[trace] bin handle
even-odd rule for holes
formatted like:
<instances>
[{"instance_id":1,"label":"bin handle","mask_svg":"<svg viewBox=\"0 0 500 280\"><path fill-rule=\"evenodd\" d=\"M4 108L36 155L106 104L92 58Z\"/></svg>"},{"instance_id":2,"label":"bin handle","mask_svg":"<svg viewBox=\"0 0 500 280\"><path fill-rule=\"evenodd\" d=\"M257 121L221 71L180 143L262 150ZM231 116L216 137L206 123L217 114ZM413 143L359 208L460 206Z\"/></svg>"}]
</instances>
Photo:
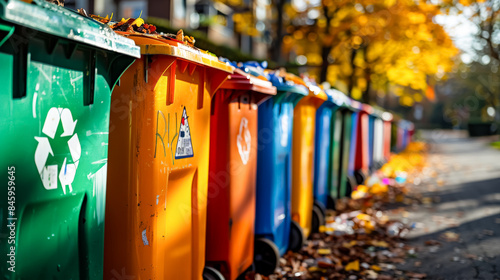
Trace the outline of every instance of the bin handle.
<instances>
[{"instance_id":1,"label":"bin handle","mask_svg":"<svg viewBox=\"0 0 500 280\"><path fill-rule=\"evenodd\" d=\"M9 33L1 40L0 41L0 47L13 35L15 28L15 26L11 26L0 24L0 31L4 31Z\"/></svg>"}]
</instances>

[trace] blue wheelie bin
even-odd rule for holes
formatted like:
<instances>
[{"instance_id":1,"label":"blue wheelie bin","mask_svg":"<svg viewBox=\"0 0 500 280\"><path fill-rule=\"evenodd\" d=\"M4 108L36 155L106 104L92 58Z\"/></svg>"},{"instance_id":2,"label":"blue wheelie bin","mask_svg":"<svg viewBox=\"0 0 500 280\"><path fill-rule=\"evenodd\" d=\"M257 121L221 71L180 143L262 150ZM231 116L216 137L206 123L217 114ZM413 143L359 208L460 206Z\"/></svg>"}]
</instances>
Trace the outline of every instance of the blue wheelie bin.
<instances>
[{"instance_id":1,"label":"blue wheelie bin","mask_svg":"<svg viewBox=\"0 0 500 280\"><path fill-rule=\"evenodd\" d=\"M339 166L342 125L342 111L341 109L344 104L344 95L340 91L333 89L324 90L329 99L317 110L316 117L316 132L315 143L316 149L314 171L314 211L320 211L323 215L326 209L335 209L334 201L337 197L338 189ZM319 226L315 225L314 214L312 230L316 231Z\"/></svg>"},{"instance_id":2,"label":"blue wheelie bin","mask_svg":"<svg viewBox=\"0 0 500 280\"><path fill-rule=\"evenodd\" d=\"M256 207L254 262L256 271L265 275L272 273L278 266L280 257L288 250L297 250L301 248L304 240L304 236L300 227L297 223L291 220L291 162L292 140L293 116L294 108L298 101L309 93L308 89L303 85L295 83L285 78L283 71L270 72L268 79L277 89L277 95L271 98L260 105L258 111L258 139L257 172ZM286 74L287 78L291 74Z\"/></svg>"}]
</instances>

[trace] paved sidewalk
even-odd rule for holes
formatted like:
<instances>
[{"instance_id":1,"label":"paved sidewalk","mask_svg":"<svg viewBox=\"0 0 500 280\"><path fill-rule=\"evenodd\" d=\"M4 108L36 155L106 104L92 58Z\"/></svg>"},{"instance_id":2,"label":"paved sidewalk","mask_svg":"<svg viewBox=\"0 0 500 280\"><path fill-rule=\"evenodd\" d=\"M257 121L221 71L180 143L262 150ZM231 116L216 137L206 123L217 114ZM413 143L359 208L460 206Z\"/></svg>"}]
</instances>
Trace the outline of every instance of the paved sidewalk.
<instances>
[{"instance_id":1,"label":"paved sidewalk","mask_svg":"<svg viewBox=\"0 0 500 280\"><path fill-rule=\"evenodd\" d=\"M398 267L403 270L409 270L426 273L429 279L500 279L500 150L493 149L488 144L496 138L467 138L464 133L453 131L428 131L421 134L432 145L428 160L431 166L422 176L420 184L411 187L413 192L423 196L423 205L406 207L406 212L399 213L416 227L408 236L410 245L416 246L415 258L409 258L405 264Z\"/></svg>"}]
</instances>

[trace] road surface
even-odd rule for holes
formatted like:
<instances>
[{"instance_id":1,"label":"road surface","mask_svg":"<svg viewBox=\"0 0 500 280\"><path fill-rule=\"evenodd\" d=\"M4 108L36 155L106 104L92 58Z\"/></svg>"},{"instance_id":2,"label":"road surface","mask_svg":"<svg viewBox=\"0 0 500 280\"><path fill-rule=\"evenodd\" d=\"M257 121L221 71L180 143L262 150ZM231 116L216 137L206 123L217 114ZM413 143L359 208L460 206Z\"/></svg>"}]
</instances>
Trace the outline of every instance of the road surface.
<instances>
[{"instance_id":1,"label":"road surface","mask_svg":"<svg viewBox=\"0 0 500 280\"><path fill-rule=\"evenodd\" d=\"M412 191L422 196L423 204L408 206L404 215L409 223L413 223L415 228L408 236L408 243L416 248L415 256L409 258L405 264L397 266L403 270L409 270L428 274L428 279L500 279L500 151L488 146L495 138L468 138L462 132L428 131L421 134L431 146L428 161L431 167L422 174L421 183L411 187Z\"/></svg>"}]
</instances>

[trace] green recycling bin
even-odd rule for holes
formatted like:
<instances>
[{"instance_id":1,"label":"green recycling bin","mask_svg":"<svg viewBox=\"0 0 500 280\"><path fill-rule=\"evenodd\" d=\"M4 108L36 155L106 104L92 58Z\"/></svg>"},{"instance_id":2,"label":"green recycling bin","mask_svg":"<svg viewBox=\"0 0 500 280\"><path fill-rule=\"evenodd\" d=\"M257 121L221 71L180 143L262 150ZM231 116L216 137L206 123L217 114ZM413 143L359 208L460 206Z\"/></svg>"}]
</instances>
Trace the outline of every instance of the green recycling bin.
<instances>
[{"instance_id":1,"label":"green recycling bin","mask_svg":"<svg viewBox=\"0 0 500 280\"><path fill-rule=\"evenodd\" d=\"M0 131L3 135L0 149L1 185L5 187L0 203L1 230L0 235L0 273L3 279L102 279L107 156L111 91L124 70L139 56L139 48L130 40L117 35L105 25L66 9L44 1L35 1L30 4L15 0L0 0L0 74L2 78L0 98Z\"/></svg>"},{"instance_id":2,"label":"green recycling bin","mask_svg":"<svg viewBox=\"0 0 500 280\"><path fill-rule=\"evenodd\" d=\"M334 171L339 175L336 176L337 188L337 196L335 197L333 192L331 196L338 199L349 196L352 190L356 185L354 178L349 173L350 156L353 131L353 114L355 110L351 105L354 101L344 95L343 104L338 111L342 115L337 118L341 122L340 126L341 128L340 142L338 156L333 160L339 165Z\"/></svg>"}]
</instances>

